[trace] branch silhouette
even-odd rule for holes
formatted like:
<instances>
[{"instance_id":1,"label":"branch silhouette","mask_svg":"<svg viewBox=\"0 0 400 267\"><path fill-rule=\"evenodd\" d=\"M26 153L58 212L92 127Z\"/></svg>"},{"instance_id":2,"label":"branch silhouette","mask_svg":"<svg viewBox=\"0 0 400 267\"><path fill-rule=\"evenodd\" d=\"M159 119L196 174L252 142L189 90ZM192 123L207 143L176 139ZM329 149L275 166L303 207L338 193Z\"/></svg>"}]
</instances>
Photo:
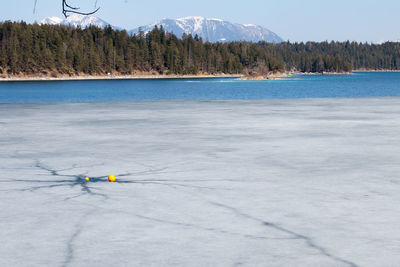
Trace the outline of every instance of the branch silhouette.
<instances>
[{"instance_id":1,"label":"branch silhouette","mask_svg":"<svg viewBox=\"0 0 400 267\"><path fill-rule=\"evenodd\" d=\"M97 12L100 8L100 7L91 12L82 12L78 11L79 9L79 7L74 7L68 4L67 1L68 0L62 0L62 11L63 15L67 18L69 15L71 13L85 15L91 15ZM97 1L96 2L97 4Z\"/></svg>"}]
</instances>

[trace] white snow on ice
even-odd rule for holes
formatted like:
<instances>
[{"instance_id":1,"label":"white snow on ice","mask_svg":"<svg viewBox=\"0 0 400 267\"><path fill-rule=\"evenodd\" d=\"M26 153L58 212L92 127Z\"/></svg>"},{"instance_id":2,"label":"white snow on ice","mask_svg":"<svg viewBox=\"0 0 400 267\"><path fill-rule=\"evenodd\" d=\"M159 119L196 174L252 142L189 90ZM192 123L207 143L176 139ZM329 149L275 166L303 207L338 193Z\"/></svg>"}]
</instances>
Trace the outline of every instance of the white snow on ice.
<instances>
[{"instance_id":1,"label":"white snow on ice","mask_svg":"<svg viewBox=\"0 0 400 267\"><path fill-rule=\"evenodd\" d=\"M0 241L0 266L289 266L396 266L400 261L400 231L398 226L400 210L400 98L383 98L379 99L337 99L185 102L137 102L74 104L0 104ZM116 173L119 183L106 183L106 175ZM87 175L93 180L87 184L82 180Z\"/></svg>"}]
</instances>

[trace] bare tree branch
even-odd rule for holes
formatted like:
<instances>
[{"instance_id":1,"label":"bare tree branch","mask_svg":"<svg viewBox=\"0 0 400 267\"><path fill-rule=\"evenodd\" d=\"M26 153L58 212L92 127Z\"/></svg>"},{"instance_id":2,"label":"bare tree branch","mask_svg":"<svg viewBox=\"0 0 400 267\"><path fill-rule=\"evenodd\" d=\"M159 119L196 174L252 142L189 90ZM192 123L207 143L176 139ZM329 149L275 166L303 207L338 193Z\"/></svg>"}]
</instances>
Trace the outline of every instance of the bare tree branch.
<instances>
[{"instance_id":1,"label":"bare tree branch","mask_svg":"<svg viewBox=\"0 0 400 267\"><path fill-rule=\"evenodd\" d=\"M67 18L70 13L85 15L91 15L97 12L100 8L100 7L91 12L85 13L86 12L82 12L76 11L80 9L78 7L74 7L68 4L67 1L68 0L62 0L62 12L66 18ZM97 0L96 2L96 7L97 5Z\"/></svg>"},{"instance_id":2,"label":"bare tree branch","mask_svg":"<svg viewBox=\"0 0 400 267\"><path fill-rule=\"evenodd\" d=\"M34 3L33 15L34 14L36 13L37 0L35 0Z\"/></svg>"}]
</instances>

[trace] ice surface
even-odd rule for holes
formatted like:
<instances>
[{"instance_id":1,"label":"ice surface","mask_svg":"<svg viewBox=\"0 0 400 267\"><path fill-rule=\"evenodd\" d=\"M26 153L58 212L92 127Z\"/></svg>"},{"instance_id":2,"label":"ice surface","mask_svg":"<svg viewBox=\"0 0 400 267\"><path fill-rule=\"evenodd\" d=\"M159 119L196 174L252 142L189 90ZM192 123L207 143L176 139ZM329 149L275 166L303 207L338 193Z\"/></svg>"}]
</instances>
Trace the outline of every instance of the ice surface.
<instances>
[{"instance_id":1,"label":"ice surface","mask_svg":"<svg viewBox=\"0 0 400 267\"><path fill-rule=\"evenodd\" d=\"M400 98L383 98L379 99L330 99L243 101L102 103L80 104L0 104L0 266L317 266L397 266L400 261L400 166ZM116 173L119 183L106 183L106 175ZM91 177L91 183L82 181L85 176Z\"/></svg>"}]
</instances>

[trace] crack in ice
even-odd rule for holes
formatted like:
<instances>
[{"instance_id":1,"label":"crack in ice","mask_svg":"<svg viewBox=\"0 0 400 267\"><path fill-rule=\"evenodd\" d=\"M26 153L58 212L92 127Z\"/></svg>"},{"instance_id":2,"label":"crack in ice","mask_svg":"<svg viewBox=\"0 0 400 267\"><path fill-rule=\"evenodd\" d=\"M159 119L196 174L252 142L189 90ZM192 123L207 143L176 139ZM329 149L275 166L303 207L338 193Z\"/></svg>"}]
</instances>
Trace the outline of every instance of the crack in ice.
<instances>
[{"instance_id":1,"label":"crack in ice","mask_svg":"<svg viewBox=\"0 0 400 267\"><path fill-rule=\"evenodd\" d=\"M264 226L272 228L276 230L293 236L292 240L293 239L297 239L305 241L308 246L318 251L323 255L328 257L336 261L341 262L349 266L354 267L358 267L358 265L348 260L339 257L334 255L329 252L324 248L316 244L311 238L301 234L295 232L278 225L275 223L269 222L252 216L244 213L233 207L223 204L215 202L210 201L211 204L231 211L237 215L243 217L248 218L248 219L262 223Z\"/></svg>"},{"instance_id":2,"label":"crack in ice","mask_svg":"<svg viewBox=\"0 0 400 267\"><path fill-rule=\"evenodd\" d=\"M86 221L86 218L93 214L96 209L92 209L92 210L83 215L79 222L75 226L75 230L69 239L67 243L67 246L66 257L62 265L62 267L66 267L71 263L74 258L75 251L74 247L74 243L79 236L82 232L83 228L83 222Z\"/></svg>"}]
</instances>

